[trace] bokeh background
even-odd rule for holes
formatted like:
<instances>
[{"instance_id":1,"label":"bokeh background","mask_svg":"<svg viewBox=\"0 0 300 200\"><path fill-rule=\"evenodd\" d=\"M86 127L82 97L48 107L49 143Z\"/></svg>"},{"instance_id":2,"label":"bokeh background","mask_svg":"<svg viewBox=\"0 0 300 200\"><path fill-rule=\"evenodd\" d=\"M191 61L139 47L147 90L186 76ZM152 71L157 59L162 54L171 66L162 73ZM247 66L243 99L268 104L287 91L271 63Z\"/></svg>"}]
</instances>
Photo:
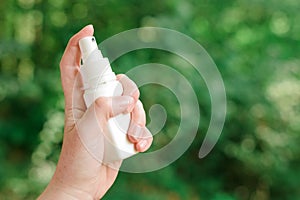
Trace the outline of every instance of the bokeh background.
<instances>
[{"instance_id":1,"label":"bokeh background","mask_svg":"<svg viewBox=\"0 0 300 200\"><path fill-rule=\"evenodd\" d=\"M175 162L161 170L143 174L130 174L121 172L112 188L103 199L150 199L190 199L237 200L251 199L255 200L300 199L300 103L300 5L298 0L268 0L239 0L235 1L203 0L165 0L140 1L136 0L111 0L107 1L89 0L1 0L0 6L0 199L34 199L46 186L54 171L61 147L64 122L64 101L60 83L59 62L69 38L84 26L91 23L95 26L95 37L100 42L113 35L129 29L147 26L157 26L177 30L193 38L203 46L215 61L224 80L227 94L227 113L226 122L220 139L212 152L203 159L198 159L198 152L210 119L210 98L205 84L199 75L194 72L189 64L168 52L150 49L134 51L119 58L113 65L115 72L124 73L136 65L152 62L162 63L172 67L181 72L191 83L196 91L201 111L201 120L197 136L190 148ZM159 103L165 107L168 117L166 125L155 138L152 149L158 149L172 140L180 119L179 106L175 96L165 88L149 85L141 88L141 97L147 111L154 103Z\"/></svg>"}]
</instances>

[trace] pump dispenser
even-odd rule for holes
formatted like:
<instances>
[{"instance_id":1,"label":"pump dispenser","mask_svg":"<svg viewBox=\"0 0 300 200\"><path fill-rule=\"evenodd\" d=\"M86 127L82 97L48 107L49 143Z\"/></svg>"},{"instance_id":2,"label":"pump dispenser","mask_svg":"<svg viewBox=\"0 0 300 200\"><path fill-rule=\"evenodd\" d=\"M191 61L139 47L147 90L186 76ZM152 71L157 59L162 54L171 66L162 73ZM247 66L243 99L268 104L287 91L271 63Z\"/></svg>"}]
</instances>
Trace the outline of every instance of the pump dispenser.
<instances>
[{"instance_id":1,"label":"pump dispenser","mask_svg":"<svg viewBox=\"0 0 300 200\"><path fill-rule=\"evenodd\" d=\"M81 51L82 57L82 64L80 69L83 81L84 87L84 100L87 107L88 107L99 97L121 96L123 92L122 86L120 82L116 80L116 75L112 70L108 58L104 57L98 47L94 36L90 36L84 38L79 41L79 46ZM129 127L130 121L130 114L121 114L113 118L109 119L108 123L108 127L109 133L104 135L104 155L103 162L108 164L109 163L127 158L137 153L135 149L133 144L128 141L126 133Z\"/></svg>"}]
</instances>

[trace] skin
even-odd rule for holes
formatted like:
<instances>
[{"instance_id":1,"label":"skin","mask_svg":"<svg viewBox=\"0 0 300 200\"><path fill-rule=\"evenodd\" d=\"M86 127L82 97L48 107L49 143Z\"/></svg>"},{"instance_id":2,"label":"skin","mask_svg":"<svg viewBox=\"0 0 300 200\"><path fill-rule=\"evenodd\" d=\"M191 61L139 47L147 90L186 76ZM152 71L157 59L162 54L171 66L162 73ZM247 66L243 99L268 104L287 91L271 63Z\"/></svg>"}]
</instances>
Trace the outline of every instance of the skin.
<instances>
[{"instance_id":1,"label":"skin","mask_svg":"<svg viewBox=\"0 0 300 200\"><path fill-rule=\"evenodd\" d=\"M60 62L61 78L65 99L65 125L62 149L56 170L48 186L38 199L42 200L47 199L101 199L114 182L117 176L122 160L105 165L97 160L88 150L90 146L85 146L80 139L80 134L90 134L86 129L93 120L98 127L101 140L97 144L100 148L100 158L105 151L103 144L103 134L106 132L107 122L110 118L122 113L131 113L131 120L129 129L127 134L129 141L133 143L137 151L142 152L146 151L150 146L153 139L150 132L145 126L145 113L142 105L139 99L139 91L134 82L124 75L118 75L117 79L122 85L124 90L122 96L118 97L100 97L87 109L83 99L83 87L79 72L81 55L78 42L81 38L93 35L94 30L92 25L88 25L76 34L70 39Z\"/></svg>"}]
</instances>

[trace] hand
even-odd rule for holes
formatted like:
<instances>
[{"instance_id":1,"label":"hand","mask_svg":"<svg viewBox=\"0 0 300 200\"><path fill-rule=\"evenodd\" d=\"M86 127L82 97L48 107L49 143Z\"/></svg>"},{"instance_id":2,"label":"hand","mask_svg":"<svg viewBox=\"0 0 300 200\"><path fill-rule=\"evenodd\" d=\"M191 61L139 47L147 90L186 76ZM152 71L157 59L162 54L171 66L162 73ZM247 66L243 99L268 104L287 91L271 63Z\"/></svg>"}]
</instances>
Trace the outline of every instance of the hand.
<instances>
[{"instance_id":1,"label":"hand","mask_svg":"<svg viewBox=\"0 0 300 200\"><path fill-rule=\"evenodd\" d=\"M123 95L118 97L100 97L87 109L84 103L81 77L79 71L81 54L79 48L78 41L82 38L88 36L92 36L94 31L92 25L88 25L70 39L60 63L61 75L62 84L65 98L65 125L63 143L62 149L55 173L51 181L39 199L98 199L102 197L112 185L115 180L122 161L117 161L109 165L104 165L101 161L105 150L103 144L105 134L108 120L112 117L116 116L121 113L131 113L131 120L128 132L128 140L133 143L137 151L142 152L148 149L152 142L152 136L145 126L145 114L142 104L138 101L139 93L137 86L128 78L124 75L118 75L117 78L122 84L123 88ZM82 140L86 141L83 144Z\"/></svg>"}]
</instances>

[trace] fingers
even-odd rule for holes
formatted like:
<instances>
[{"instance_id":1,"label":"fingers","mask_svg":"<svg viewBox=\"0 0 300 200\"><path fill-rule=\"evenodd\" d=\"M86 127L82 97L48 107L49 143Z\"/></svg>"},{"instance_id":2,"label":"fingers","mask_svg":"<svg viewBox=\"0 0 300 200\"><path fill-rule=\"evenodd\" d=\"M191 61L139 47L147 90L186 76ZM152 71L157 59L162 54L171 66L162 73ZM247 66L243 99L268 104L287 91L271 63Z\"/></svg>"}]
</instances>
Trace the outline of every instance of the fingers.
<instances>
[{"instance_id":1,"label":"fingers","mask_svg":"<svg viewBox=\"0 0 300 200\"><path fill-rule=\"evenodd\" d=\"M125 75L124 74L120 74L118 75L117 76L117 80L122 84L123 88L123 95L125 95L132 96L135 100L136 103L138 99L140 94L138 88L134 82Z\"/></svg>"},{"instance_id":2,"label":"fingers","mask_svg":"<svg viewBox=\"0 0 300 200\"><path fill-rule=\"evenodd\" d=\"M93 26L91 25L87 25L89 26L86 26L71 38L68 43L64 53L61 60L60 65L62 69L63 70L65 66L79 66L80 62L81 55L79 47L79 40L83 38L88 36L92 36L94 32Z\"/></svg>"},{"instance_id":3,"label":"fingers","mask_svg":"<svg viewBox=\"0 0 300 200\"><path fill-rule=\"evenodd\" d=\"M98 113L104 113L105 115L106 120L108 120L108 119L116 116L122 113L129 113L132 109L134 106L134 99L130 96L116 96L114 97L101 97L97 99L96 98L95 105L97 114Z\"/></svg>"},{"instance_id":4,"label":"fingers","mask_svg":"<svg viewBox=\"0 0 300 200\"><path fill-rule=\"evenodd\" d=\"M111 118L122 114L129 113L132 109L131 120L128 131L128 138L130 142L134 143L135 149L139 152L143 152L147 150L151 146L153 139L151 132L145 127L146 120L144 111L142 103L139 100L136 104L134 100L131 96L117 96L113 97L101 97L96 100L94 104L96 113L98 119L105 118L105 120L109 120Z\"/></svg>"},{"instance_id":5,"label":"fingers","mask_svg":"<svg viewBox=\"0 0 300 200\"><path fill-rule=\"evenodd\" d=\"M139 139L138 137L137 142L135 142L135 149L139 152L143 152L149 149L152 143L153 139L151 132L144 126L145 127L138 127L141 129L137 131L141 133L141 135Z\"/></svg>"},{"instance_id":6,"label":"fingers","mask_svg":"<svg viewBox=\"0 0 300 200\"><path fill-rule=\"evenodd\" d=\"M144 111L142 103L139 101L138 101L135 106L131 114L131 122L128 131L128 137L130 141L135 143L139 142L143 134L143 130L142 127L144 127L146 122L145 112Z\"/></svg>"},{"instance_id":7,"label":"fingers","mask_svg":"<svg viewBox=\"0 0 300 200\"><path fill-rule=\"evenodd\" d=\"M144 109L142 103L138 99L140 94L136 84L125 75L117 75L117 80L122 84L123 88L123 96L109 97L101 97L96 100L96 105L98 108L100 113L104 111L106 119L112 118L122 113L127 113L131 112L131 120L127 135L130 142L134 143L136 150L140 152L144 152L151 146L153 139L151 132L145 127L146 119Z\"/></svg>"},{"instance_id":8,"label":"fingers","mask_svg":"<svg viewBox=\"0 0 300 200\"><path fill-rule=\"evenodd\" d=\"M62 84L65 96L66 106L67 109L70 109L72 104L72 94L76 77L79 73L78 74L79 68L81 55L78 43L81 38L88 36L92 36L94 32L93 26L92 25L88 25L72 37L69 41L61 60L60 64L61 76Z\"/></svg>"},{"instance_id":9,"label":"fingers","mask_svg":"<svg viewBox=\"0 0 300 200\"><path fill-rule=\"evenodd\" d=\"M141 152L145 151L150 147L153 140L153 138L151 132L145 127L146 121L145 113L143 107L142 103L138 100L140 94L138 88L135 83L131 80L125 75L117 75L117 80L122 84L123 88L123 95L129 95L133 97L137 103L136 104L132 112L130 126L128 130L128 136L127 134L129 141L130 141L135 144L135 147L137 151Z\"/></svg>"},{"instance_id":10,"label":"fingers","mask_svg":"<svg viewBox=\"0 0 300 200\"><path fill-rule=\"evenodd\" d=\"M131 118L131 122L128 131L128 140L135 144L135 147L137 151L142 152L146 151L151 145L153 138L151 132L145 127L146 121L145 113L143 107L142 102L138 101L135 106L132 112Z\"/></svg>"}]
</instances>

